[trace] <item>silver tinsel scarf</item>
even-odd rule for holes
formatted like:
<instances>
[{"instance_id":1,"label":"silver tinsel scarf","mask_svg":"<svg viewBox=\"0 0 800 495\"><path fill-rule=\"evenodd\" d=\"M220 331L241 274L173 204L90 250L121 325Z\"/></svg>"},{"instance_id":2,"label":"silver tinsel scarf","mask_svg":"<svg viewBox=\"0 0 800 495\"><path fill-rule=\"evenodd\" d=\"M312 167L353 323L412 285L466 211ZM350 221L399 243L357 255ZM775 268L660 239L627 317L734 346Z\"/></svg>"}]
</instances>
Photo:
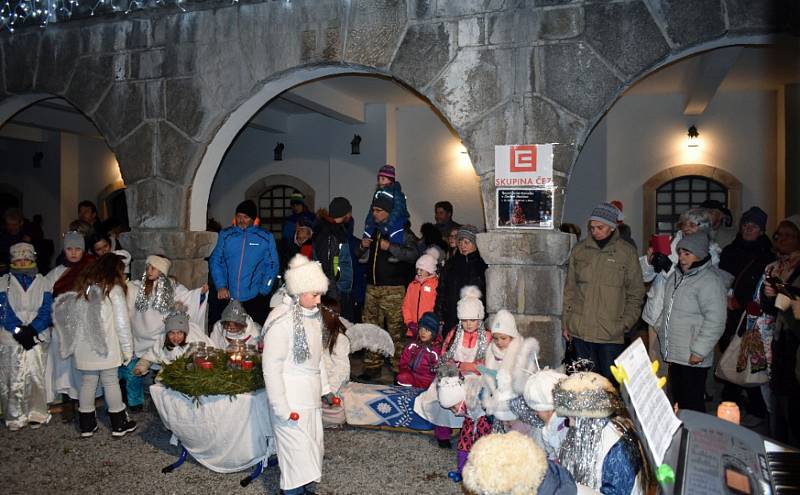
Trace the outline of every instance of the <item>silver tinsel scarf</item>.
<instances>
[{"instance_id":1,"label":"silver tinsel scarf","mask_svg":"<svg viewBox=\"0 0 800 495\"><path fill-rule=\"evenodd\" d=\"M154 282L149 299L145 294L145 288L147 280L147 273L146 270L142 277L140 286L136 296L134 306L137 311L142 312L152 309L166 316L172 310L174 302L174 287L172 281L166 276L162 274Z\"/></svg>"},{"instance_id":2,"label":"silver tinsel scarf","mask_svg":"<svg viewBox=\"0 0 800 495\"><path fill-rule=\"evenodd\" d=\"M587 486L595 490L599 490L602 479L598 478L596 466L597 457L601 451L601 445L602 431L609 422L609 418L594 418L578 417L570 419L576 423L570 427L561 448L559 458L563 467L572 474L576 482Z\"/></svg>"},{"instance_id":3,"label":"silver tinsel scarf","mask_svg":"<svg viewBox=\"0 0 800 495\"><path fill-rule=\"evenodd\" d=\"M488 346L487 337L484 328L484 324L482 320L477 330L478 334L477 351L475 361L484 361L486 352ZM440 362L445 362L452 361L458 345L463 339L464 330L460 320L457 326L455 335L444 357Z\"/></svg>"},{"instance_id":4,"label":"silver tinsel scarf","mask_svg":"<svg viewBox=\"0 0 800 495\"><path fill-rule=\"evenodd\" d=\"M310 359L311 354L303 321L302 309L297 298L293 298L292 316L293 332L293 359L296 365ZM319 310L317 313L309 318L315 318L319 321L321 330L324 326Z\"/></svg>"}]
</instances>

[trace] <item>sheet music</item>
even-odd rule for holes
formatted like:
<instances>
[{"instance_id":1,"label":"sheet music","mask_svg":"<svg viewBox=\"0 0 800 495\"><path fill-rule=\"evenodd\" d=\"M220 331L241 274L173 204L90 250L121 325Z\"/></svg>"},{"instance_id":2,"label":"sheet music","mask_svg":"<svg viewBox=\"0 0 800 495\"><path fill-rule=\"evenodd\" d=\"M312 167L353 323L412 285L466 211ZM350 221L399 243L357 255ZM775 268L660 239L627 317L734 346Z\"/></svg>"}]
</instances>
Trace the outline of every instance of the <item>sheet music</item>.
<instances>
[{"instance_id":1,"label":"sheet music","mask_svg":"<svg viewBox=\"0 0 800 495\"><path fill-rule=\"evenodd\" d=\"M663 461L664 456L672 441L673 435L682 422L676 416L666 395L658 386L658 378L651 372L651 363L647 352L641 339L636 339L615 361L616 365L625 369L628 379L625 385L656 465L660 465Z\"/></svg>"}]
</instances>

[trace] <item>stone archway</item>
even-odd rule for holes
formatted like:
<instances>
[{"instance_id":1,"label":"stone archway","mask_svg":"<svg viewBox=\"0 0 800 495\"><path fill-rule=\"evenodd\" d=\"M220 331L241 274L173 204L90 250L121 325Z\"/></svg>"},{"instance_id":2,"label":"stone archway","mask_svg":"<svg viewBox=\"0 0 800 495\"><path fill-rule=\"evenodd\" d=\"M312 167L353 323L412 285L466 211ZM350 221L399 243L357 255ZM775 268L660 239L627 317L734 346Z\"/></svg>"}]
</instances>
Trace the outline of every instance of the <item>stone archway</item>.
<instances>
[{"instance_id":1,"label":"stone archway","mask_svg":"<svg viewBox=\"0 0 800 495\"><path fill-rule=\"evenodd\" d=\"M539 335L545 357L558 355L563 268L571 237L552 231L521 234L498 232L492 228L494 206L493 147L498 144L556 142L556 183L563 192L577 154L591 129L622 91L648 72L688 54L715 47L772 41L771 35L787 31L784 2L727 0L690 3L680 0L600 2L528 2L372 0L294 0L290 3L265 1L229 5L189 6L184 14L157 8L134 16L65 22L47 29L19 29L15 35L0 38L3 75L0 97L43 92L65 97L94 122L116 154L127 187L132 234L126 243L139 261L154 249L175 259L176 274L183 282L194 284L206 278L204 259L213 245L215 235L191 230L205 228L195 212L204 210L208 195L205 189L221 159L217 135L237 132L253 110L244 105L261 91L276 93L326 72L376 73L395 78L426 98L462 139L479 176L489 233L478 237L489 264L488 303L490 313L504 306L517 314L524 333ZM554 216L559 219L564 195L556 196Z\"/></svg>"}]
</instances>

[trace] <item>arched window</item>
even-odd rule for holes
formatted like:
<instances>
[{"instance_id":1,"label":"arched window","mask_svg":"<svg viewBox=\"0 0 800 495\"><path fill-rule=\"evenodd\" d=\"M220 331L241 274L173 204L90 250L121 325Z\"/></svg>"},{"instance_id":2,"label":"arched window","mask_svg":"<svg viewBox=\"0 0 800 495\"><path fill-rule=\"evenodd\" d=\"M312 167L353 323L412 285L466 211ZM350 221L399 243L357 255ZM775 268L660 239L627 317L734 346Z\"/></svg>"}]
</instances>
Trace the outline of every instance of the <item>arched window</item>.
<instances>
[{"instance_id":1,"label":"arched window","mask_svg":"<svg viewBox=\"0 0 800 495\"><path fill-rule=\"evenodd\" d=\"M258 199L259 215L262 227L272 233L276 240L281 240L282 227L285 220L292 212L290 202L291 195L299 191L293 187L286 185L278 185L265 190Z\"/></svg>"},{"instance_id":2,"label":"arched window","mask_svg":"<svg viewBox=\"0 0 800 495\"><path fill-rule=\"evenodd\" d=\"M681 176L667 182L656 189L656 216L655 220L656 228L656 233L673 234L677 229L677 222L680 214L690 208L699 206L703 202L707 200L717 200L728 207L728 189L721 183L709 178L701 176Z\"/></svg>"},{"instance_id":3,"label":"arched window","mask_svg":"<svg viewBox=\"0 0 800 495\"><path fill-rule=\"evenodd\" d=\"M281 234L284 221L292 213L290 202L291 195L297 192L301 193L305 198L304 202L310 211L314 211L315 192L312 187L303 181L293 176L276 174L261 178L249 187L245 193L245 198L254 201L258 208L261 227L274 235L276 242L282 238Z\"/></svg>"}]
</instances>

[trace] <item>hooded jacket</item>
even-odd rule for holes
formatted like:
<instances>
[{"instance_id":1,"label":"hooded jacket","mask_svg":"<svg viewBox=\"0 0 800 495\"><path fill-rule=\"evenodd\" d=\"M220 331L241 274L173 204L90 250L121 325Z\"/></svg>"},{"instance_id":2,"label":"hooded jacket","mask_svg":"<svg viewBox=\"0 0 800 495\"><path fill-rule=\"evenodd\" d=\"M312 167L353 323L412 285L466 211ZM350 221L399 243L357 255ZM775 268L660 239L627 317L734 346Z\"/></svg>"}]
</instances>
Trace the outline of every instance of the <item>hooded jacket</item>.
<instances>
[{"instance_id":1,"label":"hooded jacket","mask_svg":"<svg viewBox=\"0 0 800 495\"><path fill-rule=\"evenodd\" d=\"M416 278L408 285L402 306L403 321L407 326L411 323L417 324L424 313L434 310L439 282L438 277L434 275L420 282Z\"/></svg>"},{"instance_id":2,"label":"hooded jacket","mask_svg":"<svg viewBox=\"0 0 800 495\"><path fill-rule=\"evenodd\" d=\"M576 245L569 257L563 304L564 321L570 334L582 340L593 343L624 343L624 332L633 326L640 316L644 293L641 269L636 252L631 245L619 237L616 230L602 249L591 236Z\"/></svg>"},{"instance_id":3,"label":"hooded jacket","mask_svg":"<svg viewBox=\"0 0 800 495\"><path fill-rule=\"evenodd\" d=\"M725 326L727 289L723 277L713 265L709 255L705 259L692 265L685 273L679 267L669 276L665 287L664 306L657 325L657 334L662 355L665 361L688 366L691 353L704 358L697 367L711 367L713 363L713 349L723 333Z\"/></svg>"},{"instance_id":4,"label":"hooded jacket","mask_svg":"<svg viewBox=\"0 0 800 495\"><path fill-rule=\"evenodd\" d=\"M272 289L274 279L278 272L279 260L275 242L271 234L257 226L252 225L244 230L234 225L221 231L209 261L210 272L217 289L228 288L232 298L243 302L248 301L259 295L267 295Z\"/></svg>"}]
</instances>

